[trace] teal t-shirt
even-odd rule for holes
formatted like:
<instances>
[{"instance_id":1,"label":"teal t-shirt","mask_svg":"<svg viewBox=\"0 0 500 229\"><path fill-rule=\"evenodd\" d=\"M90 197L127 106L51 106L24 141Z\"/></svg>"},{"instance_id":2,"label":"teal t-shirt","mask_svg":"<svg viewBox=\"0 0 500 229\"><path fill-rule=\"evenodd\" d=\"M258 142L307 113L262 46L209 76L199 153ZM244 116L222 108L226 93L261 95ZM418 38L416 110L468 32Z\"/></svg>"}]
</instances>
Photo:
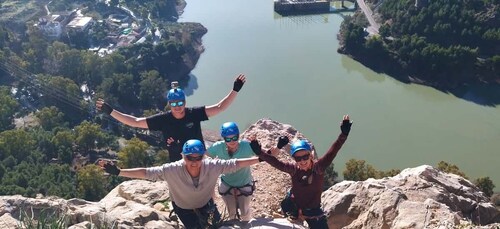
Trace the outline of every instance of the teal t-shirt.
<instances>
[{"instance_id":1,"label":"teal t-shirt","mask_svg":"<svg viewBox=\"0 0 500 229\"><path fill-rule=\"evenodd\" d=\"M215 142L212 146L207 149L209 155L214 158L217 157L224 160L240 158L249 158L255 156L250 146L249 142L240 140L238 150L234 153L232 157L230 157L228 152L227 147L224 141ZM249 183L253 180L251 173L251 167L245 167L235 171L237 172L222 174L221 179L228 185L234 187L241 187Z\"/></svg>"}]
</instances>

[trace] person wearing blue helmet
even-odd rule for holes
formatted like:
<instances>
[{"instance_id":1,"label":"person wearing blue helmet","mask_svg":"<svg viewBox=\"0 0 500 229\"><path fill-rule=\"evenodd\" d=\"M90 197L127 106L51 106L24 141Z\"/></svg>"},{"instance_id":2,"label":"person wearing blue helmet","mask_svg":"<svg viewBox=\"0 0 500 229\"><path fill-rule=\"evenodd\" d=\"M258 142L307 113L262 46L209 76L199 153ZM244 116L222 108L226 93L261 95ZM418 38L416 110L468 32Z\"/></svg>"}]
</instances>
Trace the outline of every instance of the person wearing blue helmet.
<instances>
[{"instance_id":1,"label":"person wearing blue helmet","mask_svg":"<svg viewBox=\"0 0 500 229\"><path fill-rule=\"evenodd\" d=\"M228 108L235 99L246 80L244 74L239 74L236 78L233 84L233 89L221 100L217 103L210 106L190 107L186 107L186 103L185 94L183 90L173 85L171 89L166 93L166 99L170 110L166 112L157 114L149 117L137 117L122 113L114 109L102 99L98 99L96 103L97 109L111 116L122 123L129 126L157 131L161 131L166 147L169 152L169 156L170 162L176 161L181 159L182 146L188 139L197 139L203 141L201 126L201 122L220 113Z\"/></svg>"},{"instance_id":2,"label":"person wearing blue helmet","mask_svg":"<svg viewBox=\"0 0 500 229\"><path fill-rule=\"evenodd\" d=\"M344 115L340 128L341 133L325 154L317 160L313 160L311 145L304 140L298 140L292 143L290 149L290 154L295 162L282 162L268 153L276 151L276 147L267 152L263 152L259 143L257 140L252 140L250 144L253 150L260 158L279 170L290 174L292 182L292 186L289 192L285 198L281 203L283 213L288 216L295 219L305 220L310 228L315 229L323 229L328 228L326 217L321 207L321 196L323 189L325 171L332 162L347 139L352 123L349 119L349 115ZM288 138L282 135L278 142L277 148L280 149L288 143Z\"/></svg>"},{"instance_id":3,"label":"person wearing blue helmet","mask_svg":"<svg viewBox=\"0 0 500 229\"><path fill-rule=\"evenodd\" d=\"M250 204L255 187L250 167L244 167L234 172L221 174L221 177L218 190L222 197L228 210L229 220L238 219L244 222L250 221L252 218L252 214ZM255 156L250 146L250 142L248 141L240 140L240 133L237 124L233 122L225 122L220 129L220 133L223 140L216 142L207 149L207 155L213 158L225 159L242 158L249 158Z\"/></svg>"},{"instance_id":4,"label":"person wearing blue helmet","mask_svg":"<svg viewBox=\"0 0 500 229\"><path fill-rule=\"evenodd\" d=\"M167 182L169 187L169 194L173 207L174 211L186 228L217 228L220 219L220 215L212 198L213 191L217 183L219 176L223 173L230 173L259 162L257 157L238 159L223 160L217 159L212 159L204 157L206 150L203 142L196 139L192 139L185 142L182 148L182 155L183 159L177 161L164 164L160 166L147 168L120 169L114 163L107 161L99 161L99 164L104 171L110 174L131 178L147 179L152 180L163 180Z\"/></svg>"}]
</instances>

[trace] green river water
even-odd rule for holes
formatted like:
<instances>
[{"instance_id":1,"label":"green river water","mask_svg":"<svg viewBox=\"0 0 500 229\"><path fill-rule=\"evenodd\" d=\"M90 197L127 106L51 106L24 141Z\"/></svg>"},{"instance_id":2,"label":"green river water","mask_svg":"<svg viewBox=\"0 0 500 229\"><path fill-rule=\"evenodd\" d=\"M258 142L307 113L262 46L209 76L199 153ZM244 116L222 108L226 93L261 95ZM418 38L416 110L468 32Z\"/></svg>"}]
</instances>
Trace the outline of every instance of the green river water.
<instances>
[{"instance_id":1,"label":"green river water","mask_svg":"<svg viewBox=\"0 0 500 229\"><path fill-rule=\"evenodd\" d=\"M202 124L204 128L217 130L224 121L236 121L242 129L264 117L293 125L314 143L320 154L326 150L340 131L338 126L343 114L349 114L354 123L348 140L335 160L336 170L341 174L345 166L345 162L351 158L362 159L381 170L412 167L424 164L435 165L442 160L455 164L471 178L489 176L497 186L496 191L500 188L500 105L484 106L426 86L402 83L384 74L378 74L346 56L337 53L338 41L336 37L343 18L337 14L282 17L273 12L273 2L269 0L190 0L179 22L199 22L207 28L208 32L203 38L205 50L192 74L188 90L194 92L188 98L188 106L215 104L232 89L232 81L238 73L246 73L247 82L234 103L227 111Z\"/></svg>"}]
</instances>

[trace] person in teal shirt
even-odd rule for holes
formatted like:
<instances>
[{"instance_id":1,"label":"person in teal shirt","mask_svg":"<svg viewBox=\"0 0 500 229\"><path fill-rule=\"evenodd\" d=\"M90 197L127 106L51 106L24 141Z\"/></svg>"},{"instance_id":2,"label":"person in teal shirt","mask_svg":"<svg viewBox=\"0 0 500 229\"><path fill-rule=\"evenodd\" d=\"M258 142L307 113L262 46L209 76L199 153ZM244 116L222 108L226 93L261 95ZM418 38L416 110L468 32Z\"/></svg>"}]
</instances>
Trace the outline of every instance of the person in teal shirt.
<instances>
[{"instance_id":1,"label":"person in teal shirt","mask_svg":"<svg viewBox=\"0 0 500 229\"><path fill-rule=\"evenodd\" d=\"M255 187L250 167L244 167L235 172L222 174L219 187L219 191L227 207L230 220L239 219L242 221L250 221L252 218L252 214L250 204ZM221 127L221 135L224 140L216 142L210 147L207 150L208 156L225 160L241 158L251 158L255 155L250 146L250 142L239 139L239 129L235 122L226 122ZM239 208L240 213L237 212Z\"/></svg>"}]
</instances>

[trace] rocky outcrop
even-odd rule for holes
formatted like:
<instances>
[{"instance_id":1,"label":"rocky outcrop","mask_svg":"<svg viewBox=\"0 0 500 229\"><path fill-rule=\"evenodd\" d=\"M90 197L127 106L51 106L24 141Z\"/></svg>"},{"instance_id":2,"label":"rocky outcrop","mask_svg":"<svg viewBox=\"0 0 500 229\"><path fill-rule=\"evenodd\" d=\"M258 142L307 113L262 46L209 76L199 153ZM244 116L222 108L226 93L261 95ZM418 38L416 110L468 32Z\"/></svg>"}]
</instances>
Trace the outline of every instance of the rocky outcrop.
<instances>
[{"instance_id":1,"label":"rocky outcrop","mask_svg":"<svg viewBox=\"0 0 500 229\"><path fill-rule=\"evenodd\" d=\"M67 200L56 198L37 199L18 196L4 196L0 197L0 228L17 228L21 223L22 218L42 219L51 222L51 220L64 218L69 228L88 228L91 226L98 228L179 228L178 222L170 220L168 209L163 211L156 210L153 206L156 202L168 199L168 189L165 182L153 182L141 180L134 180L124 182L111 191L105 198L98 202L92 202L79 199L71 199Z\"/></svg>"},{"instance_id":2,"label":"rocky outcrop","mask_svg":"<svg viewBox=\"0 0 500 229\"><path fill-rule=\"evenodd\" d=\"M469 181L457 175L444 173L428 165L413 168L406 169L396 176L377 180L371 179L362 182L344 181L335 185L323 193L322 198L324 208L329 216L328 221L330 228L452 228L472 223L482 225L500 222L500 213L484 194Z\"/></svg>"}]
</instances>

